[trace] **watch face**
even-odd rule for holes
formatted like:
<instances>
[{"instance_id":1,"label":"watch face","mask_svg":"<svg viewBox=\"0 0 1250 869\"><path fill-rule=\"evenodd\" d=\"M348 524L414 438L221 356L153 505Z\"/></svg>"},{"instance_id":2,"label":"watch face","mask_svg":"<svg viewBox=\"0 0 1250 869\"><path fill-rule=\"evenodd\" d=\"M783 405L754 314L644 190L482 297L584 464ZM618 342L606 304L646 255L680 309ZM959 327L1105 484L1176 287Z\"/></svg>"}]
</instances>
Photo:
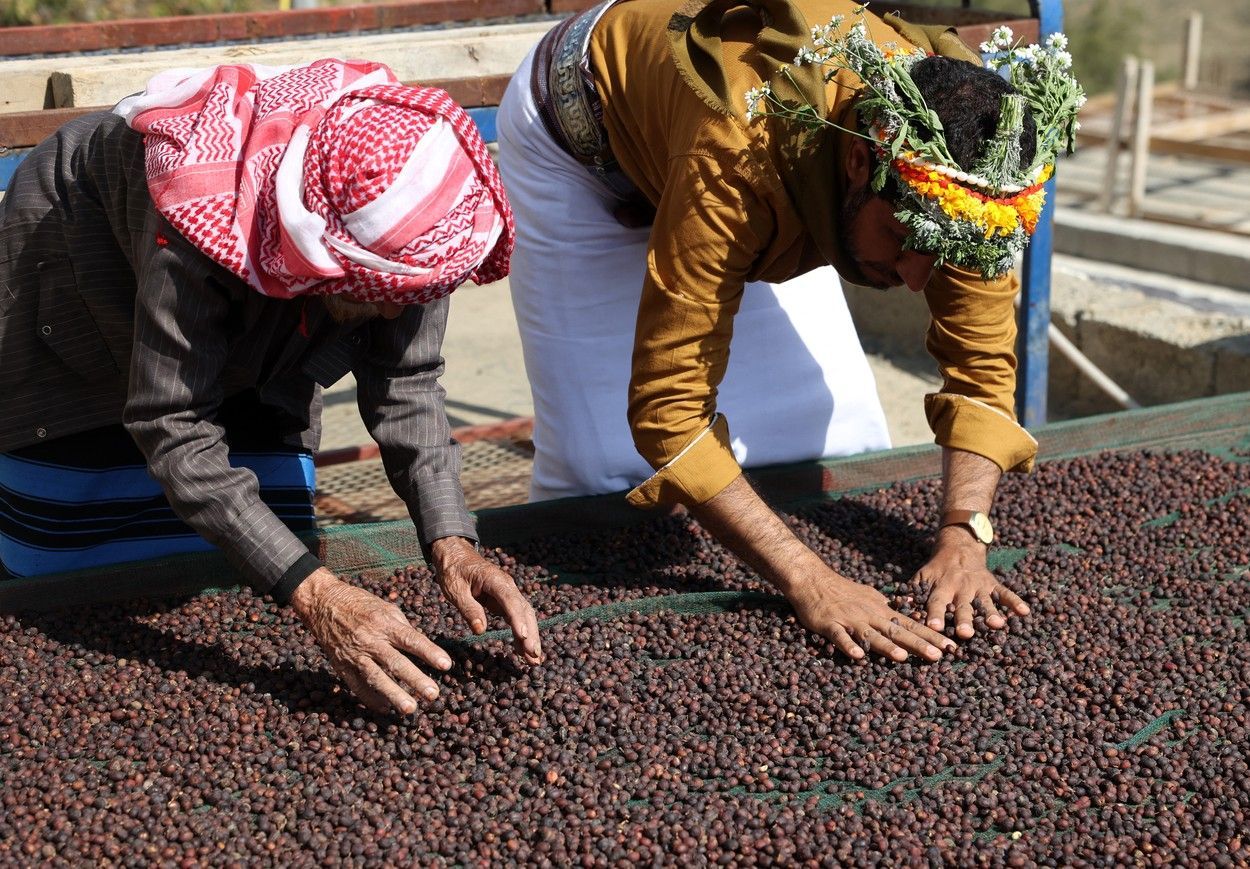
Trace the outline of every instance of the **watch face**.
<instances>
[{"instance_id":1,"label":"watch face","mask_svg":"<svg viewBox=\"0 0 1250 869\"><path fill-rule=\"evenodd\" d=\"M989 519L984 513L976 512L968 519L968 524L973 530L977 538L983 543L988 544L992 542L994 537L993 529Z\"/></svg>"}]
</instances>

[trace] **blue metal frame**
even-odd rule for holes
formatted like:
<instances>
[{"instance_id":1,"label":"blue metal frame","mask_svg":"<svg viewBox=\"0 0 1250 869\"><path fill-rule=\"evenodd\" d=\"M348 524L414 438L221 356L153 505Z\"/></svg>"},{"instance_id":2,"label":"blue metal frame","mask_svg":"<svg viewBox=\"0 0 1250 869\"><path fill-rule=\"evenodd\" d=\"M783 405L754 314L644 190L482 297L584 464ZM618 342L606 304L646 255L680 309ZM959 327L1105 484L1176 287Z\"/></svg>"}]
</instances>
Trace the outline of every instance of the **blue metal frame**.
<instances>
[{"instance_id":1,"label":"blue metal frame","mask_svg":"<svg viewBox=\"0 0 1250 869\"><path fill-rule=\"evenodd\" d=\"M1019 366L1017 374L1017 413L1021 423L1028 428L1044 424L1047 418L1051 269L1054 233L1053 229L1056 189L1054 177L1046 184L1046 202L1036 230L1025 253L1022 280L1022 301L1020 311ZM1039 20L1039 35L1042 40L1063 28L1063 0L1030 0L1031 15Z\"/></svg>"}]
</instances>

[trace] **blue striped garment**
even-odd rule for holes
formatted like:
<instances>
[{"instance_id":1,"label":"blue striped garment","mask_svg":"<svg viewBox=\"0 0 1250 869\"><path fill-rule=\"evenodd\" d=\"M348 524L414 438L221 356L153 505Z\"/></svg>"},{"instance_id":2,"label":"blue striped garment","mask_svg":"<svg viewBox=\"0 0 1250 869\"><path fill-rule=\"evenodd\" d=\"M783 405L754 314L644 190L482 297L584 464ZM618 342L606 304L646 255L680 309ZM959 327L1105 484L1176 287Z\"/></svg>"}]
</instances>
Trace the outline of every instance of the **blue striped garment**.
<instances>
[{"instance_id":1,"label":"blue striped garment","mask_svg":"<svg viewBox=\"0 0 1250 869\"><path fill-rule=\"evenodd\" d=\"M70 464L0 453L0 576L28 577L213 549L208 543L175 515L164 495L144 464L131 462L112 464L82 458L76 450ZM315 528L312 494L316 485L313 457L306 452L288 449L281 451L231 452L231 464L253 471L259 481L261 498L281 521L297 533Z\"/></svg>"}]
</instances>

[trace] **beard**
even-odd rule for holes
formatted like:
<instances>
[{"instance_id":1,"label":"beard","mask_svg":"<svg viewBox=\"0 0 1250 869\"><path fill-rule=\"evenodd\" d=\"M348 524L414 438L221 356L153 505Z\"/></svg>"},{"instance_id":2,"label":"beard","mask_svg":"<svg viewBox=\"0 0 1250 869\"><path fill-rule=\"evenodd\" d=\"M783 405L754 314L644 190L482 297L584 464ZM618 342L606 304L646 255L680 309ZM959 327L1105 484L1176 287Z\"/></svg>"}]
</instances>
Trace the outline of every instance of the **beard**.
<instances>
[{"instance_id":1,"label":"beard","mask_svg":"<svg viewBox=\"0 0 1250 869\"><path fill-rule=\"evenodd\" d=\"M866 258L859 244L859 237L856 230L860 212L874 195L869 186L866 184L848 192L839 209L839 221L845 250L858 271L863 274L863 268ZM865 285L880 289L872 284Z\"/></svg>"},{"instance_id":2,"label":"beard","mask_svg":"<svg viewBox=\"0 0 1250 869\"><path fill-rule=\"evenodd\" d=\"M321 297L329 314L337 323L346 324L365 321L376 317L381 313L374 303L356 301L336 294L328 294Z\"/></svg>"}]
</instances>

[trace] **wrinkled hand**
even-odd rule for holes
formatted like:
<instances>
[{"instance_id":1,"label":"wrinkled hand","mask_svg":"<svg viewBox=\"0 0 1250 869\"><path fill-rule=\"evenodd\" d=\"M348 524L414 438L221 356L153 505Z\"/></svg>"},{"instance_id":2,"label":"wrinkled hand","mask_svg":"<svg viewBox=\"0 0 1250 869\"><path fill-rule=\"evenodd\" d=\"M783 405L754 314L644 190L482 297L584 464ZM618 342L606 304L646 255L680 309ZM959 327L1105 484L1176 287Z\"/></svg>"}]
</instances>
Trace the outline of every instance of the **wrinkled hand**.
<instances>
[{"instance_id":1,"label":"wrinkled hand","mask_svg":"<svg viewBox=\"0 0 1250 869\"><path fill-rule=\"evenodd\" d=\"M481 634L487 629L487 611L504 617L513 632L516 655L528 664L540 664L543 659L536 616L532 607L506 572L481 556L470 541L457 537L447 537L435 540L431 547L436 576L445 597L459 610L474 633Z\"/></svg>"},{"instance_id":2,"label":"wrinkled hand","mask_svg":"<svg viewBox=\"0 0 1250 869\"><path fill-rule=\"evenodd\" d=\"M334 669L357 698L373 711L385 714L394 710L406 715L417 711L415 695L432 702L439 694L438 685L403 653L408 653L436 669L448 670L452 663L448 655L409 622L398 607L339 579L327 569L320 568L298 586L292 598L292 606L322 648Z\"/></svg>"},{"instance_id":3,"label":"wrinkled hand","mask_svg":"<svg viewBox=\"0 0 1250 869\"><path fill-rule=\"evenodd\" d=\"M813 580L787 592L799 620L806 628L827 638L849 657L857 660L872 652L899 662L907 660L909 651L931 661L941 658L942 650L954 650L953 642L922 624L893 610L884 595L877 590L828 571L828 576Z\"/></svg>"},{"instance_id":4,"label":"wrinkled hand","mask_svg":"<svg viewBox=\"0 0 1250 869\"><path fill-rule=\"evenodd\" d=\"M940 530L933 557L918 571L913 581L928 589L927 609L927 624L932 630L942 631L945 626L947 612L953 610L956 636L962 639L971 638L975 632L973 627L974 605L982 611L987 626L992 629L1002 629L1008 624L997 604L1018 615L1027 615L1030 610L1021 598L1002 584L986 567L987 547L974 539L963 528L951 527Z\"/></svg>"}]
</instances>

